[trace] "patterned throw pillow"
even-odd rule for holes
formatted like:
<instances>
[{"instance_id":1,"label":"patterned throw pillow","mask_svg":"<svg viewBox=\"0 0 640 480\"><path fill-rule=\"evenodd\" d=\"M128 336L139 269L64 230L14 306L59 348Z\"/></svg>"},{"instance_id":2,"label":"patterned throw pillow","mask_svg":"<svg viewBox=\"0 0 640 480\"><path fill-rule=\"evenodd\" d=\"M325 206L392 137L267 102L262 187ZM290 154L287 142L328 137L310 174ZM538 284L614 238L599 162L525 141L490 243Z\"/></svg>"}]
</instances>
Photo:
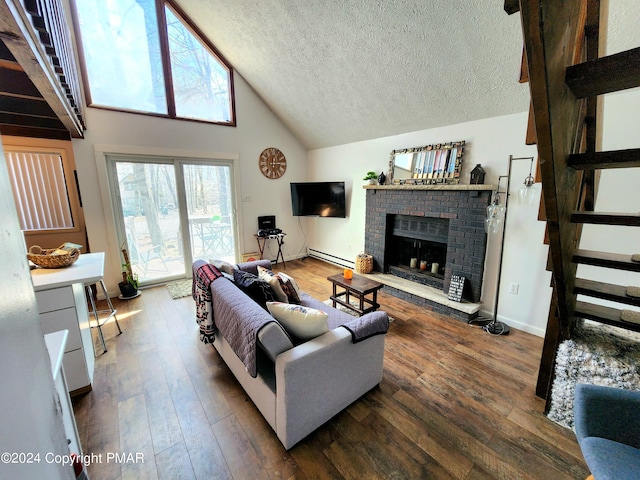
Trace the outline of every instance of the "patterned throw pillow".
<instances>
[{"instance_id":1,"label":"patterned throw pillow","mask_svg":"<svg viewBox=\"0 0 640 480\"><path fill-rule=\"evenodd\" d=\"M284 279L281 277L280 279L282 283L281 284L282 288L288 299L288 303L295 304L300 304L301 302L300 298L298 294L289 279Z\"/></svg>"},{"instance_id":2,"label":"patterned throw pillow","mask_svg":"<svg viewBox=\"0 0 640 480\"><path fill-rule=\"evenodd\" d=\"M296 281L290 276L282 272L278 274L283 283L283 289L288 297L289 303L297 304L301 304L301 292L299 287Z\"/></svg>"},{"instance_id":3,"label":"patterned throw pillow","mask_svg":"<svg viewBox=\"0 0 640 480\"><path fill-rule=\"evenodd\" d=\"M265 268L261 266L257 266L258 275L259 279L267 282L271 287L275 295L277 301L287 303L289 302L287 294L284 292L282 283L283 283L278 274L274 273L272 270Z\"/></svg>"},{"instance_id":4,"label":"patterned throw pillow","mask_svg":"<svg viewBox=\"0 0 640 480\"><path fill-rule=\"evenodd\" d=\"M267 310L267 302L271 302L276 300L272 289L268 282L260 280L257 276L247 272L236 270L234 273L234 281L237 286L264 309Z\"/></svg>"},{"instance_id":5,"label":"patterned throw pillow","mask_svg":"<svg viewBox=\"0 0 640 480\"><path fill-rule=\"evenodd\" d=\"M267 302L267 308L272 315L285 329L292 336L302 340L307 340L318 336L328 332L327 320L328 314L319 310L314 309L299 305L289 304L278 302Z\"/></svg>"}]
</instances>

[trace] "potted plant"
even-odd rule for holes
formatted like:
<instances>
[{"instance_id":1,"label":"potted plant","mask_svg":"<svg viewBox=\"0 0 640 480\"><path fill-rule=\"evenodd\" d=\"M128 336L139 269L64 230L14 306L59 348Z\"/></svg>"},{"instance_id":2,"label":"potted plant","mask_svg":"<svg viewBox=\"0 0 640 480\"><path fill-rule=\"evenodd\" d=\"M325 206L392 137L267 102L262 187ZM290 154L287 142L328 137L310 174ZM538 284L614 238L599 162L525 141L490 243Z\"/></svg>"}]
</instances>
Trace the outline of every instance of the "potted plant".
<instances>
[{"instance_id":1,"label":"potted plant","mask_svg":"<svg viewBox=\"0 0 640 480\"><path fill-rule=\"evenodd\" d=\"M367 172L367 173L363 179L364 180L368 182L368 184L373 185L376 183L378 175L373 171L372 171Z\"/></svg>"},{"instance_id":2,"label":"potted plant","mask_svg":"<svg viewBox=\"0 0 640 480\"><path fill-rule=\"evenodd\" d=\"M121 294L121 298L125 299L129 298L133 298L139 295L138 286L138 275L133 273L127 250L122 247L121 251L123 255L124 261L122 265L123 270L122 275L122 281L118 284Z\"/></svg>"}]
</instances>

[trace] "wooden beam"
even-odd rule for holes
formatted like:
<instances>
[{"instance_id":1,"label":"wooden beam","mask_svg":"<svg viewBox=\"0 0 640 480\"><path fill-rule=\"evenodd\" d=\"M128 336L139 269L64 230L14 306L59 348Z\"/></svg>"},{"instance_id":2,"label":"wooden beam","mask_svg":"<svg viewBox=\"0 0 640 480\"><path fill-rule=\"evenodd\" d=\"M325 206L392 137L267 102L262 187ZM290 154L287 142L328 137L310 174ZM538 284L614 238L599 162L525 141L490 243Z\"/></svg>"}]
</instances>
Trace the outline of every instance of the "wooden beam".
<instances>
[{"instance_id":1,"label":"wooden beam","mask_svg":"<svg viewBox=\"0 0 640 480\"><path fill-rule=\"evenodd\" d=\"M627 295L627 286L622 286L608 283L585 279L576 279L575 288L575 293L616 302L640 307L640 298Z\"/></svg>"},{"instance_id":2,"label":"wooden beam","mask_svg":"<svg viewBox=\"0 0 640 480\"><path fill-rule=\"evenodd\" d=\"M632 88L640 86L640 47L627 51L589 61L569 67L566 72L565 81L576 98L585 98Z\"/></svg>"},{"instance_id":3,"label":"wooden beam","mask_svg":"<svg viewBox=\"0 0 640 480\"><path fill-rule=\"evenodd\" d=\"M629 254L620 254L588 250L581 250L576 251L572 258L574 262L582 264L602 267L635 272L640 272L640 262L634 262Z\"/></svg>"},{"instance_id":4,"label":"wooden beam","mask_svg":"<svg viewBox=\"0 0 640 480\"><path fill-rule=\"evenodd\" d=\"M581 106L575 99L564 82L566 68L574 63L576 54L574 48L576 40L584 30L584 22L586 18L586 8L581 0L570 0L559 2L548 0L520 0L520 7L529 75L529 82L534 113L540 171L543 183L543 191L553 275L557 293L557 308L561 332L564 338L570 338L574 323L573 311L575 303L573 289L576 267L571 261L571 255L576 245L576 225L567 221L571 212L578 206L579 184L580 178L574 169L566 168L566 158L574 152L575 138L581 118Z\"/></svg>"},{"instance_id":5,"label":"wooden beam","mask_svg":"<svg viewBox=\"0 0 640 480\"><path fill-rule=\"evenodd\" d=\"M20 71L12 69L2 69L0 77L0 91L14 96L29 97L35 99L41 99L43 98L36 86L32 83L24 71Z\"/></svg>"},{"instance_id":6,"label":"wooden beam","mask_svg":"<svg viewBox=\"0 0 640 480\"><path fill-rule=\"evenodd\" d=\"M14 96L9 96L0 94L0 112L34 116L52 119L57 119L57 117L53 111L43 99L38 100Z\"/></svg>"},{"instance_id":7,"label":"wooden beam","mask_svg":"<svg viewBox=\"0 0 640 480\"><path fill-rule=\"evenodd\" d=\"M547 405L550 405L551 390L554 374L555 359L558 346L561 340L560 324L557 314L557 302L554 289L551 300L549 314L544 341L537 382L536 387L536 396L547 400ZM548 412L548 407L545 407L545 412Z\"/></svg>"},{"instance_id":8,"label":"wooden beam","mask_svg":"<svg viewBox=\"0 0 640 480\"><path fill-rule=\"evenodd\" d=\"M72 137L83 138L83 127L73 108L68 102L66 93L60 84L56 73L39 41L38 34L29 23L27 14L22 8L21 3L8 0L0 0L0 38L18 62L23 68L30 79L67 129Z\"/></svg>"},{"instance_id":9,"label":"wooden beam","mask_svg":"<svg viewBox=\"0 0 640 480\"><path fill-rule=\"evenodd\" d=\"M51 129L64 129L65 127L63 123L57 118L50 118L27 115L23 115L12 113L0 113L0 122L1 124Z\"/></svg>"},{"instance_id":10,"label":"wooden beam","mask_svg":"<svg viewBox=\"0 0 640 480\"><path fill-rule=\"evenodd\" d=\"M640 167L640 149L629 149L625 150L598 152L589 152L578 154L571 154L567 161L567 165L575 169L586 170L620 168Z\"/></svg>"},{"instance_id":11,"label":"wooden beam","mask_svg":"<svg viewBox=\"0 0 640 480\"><path fill-rule=\"evenodd\" d=\"M571 213L571 221L575 223L624 226L640 226L640 214L624 213L599 212L585 211Z\"/></svg>"},{"instance_id":12,"label":"wooden beam","mask_svg":"<svg viewBox=\"0 0 640 480\"><path fill-rule=\"evenodd\" d=\"M0 132L3 135L20 137L41 138L60 140L72 140L67 129L58 129L38 128L29 126L9 125L0 123Z\"/></svg>"},{"instance_id":13,"label":"wooden beam","mask_svg":"<svg viewBox=\"0 0 640 480\"><path fill-rule=\"evenodd\" d=\"M597 305L586 302L577 302L576 311L576 315L578 315L582 318L589 319L601 323L638 332L640 331L640 324L624 321L620 319L621 310L614 308Z\"/></svg>"},{"instance_id":14,"label":"wooden beam","mask_svg":"<svg viewBox=\"0 0 640 480\"><path fill-rule=\"evenodd\" d=\"M533 107L530 101L528 120L525 141L525 145L536 145L537 141L535 126L535 120Z\"/></svg>"}]
</instances>

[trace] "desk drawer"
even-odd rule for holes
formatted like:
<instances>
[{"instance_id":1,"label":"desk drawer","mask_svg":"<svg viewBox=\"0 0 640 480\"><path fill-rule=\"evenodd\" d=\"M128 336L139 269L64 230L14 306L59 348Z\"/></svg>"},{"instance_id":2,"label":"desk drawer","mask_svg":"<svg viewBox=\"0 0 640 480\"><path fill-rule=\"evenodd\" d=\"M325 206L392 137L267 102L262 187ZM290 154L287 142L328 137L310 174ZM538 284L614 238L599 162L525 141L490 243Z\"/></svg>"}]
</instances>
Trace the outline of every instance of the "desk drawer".
<instances>
[{"instance_id":1,"label":"desk drawer","mask_svg":"<svg viewBox=\"0 0 640 480\"><path fill-rule=\"evenodd\" d=\"M75 308L67 308L40 314L40 321L43 334L52 333L61 330L68 330L68 340L65 348L65 352L73 351L82 347L82 341Z\"/></svg>"},{"instance_id":2,"label":"desk drawer","mask_svg":"<svg viewBox=\"0 0 640 480\"><path fill-rule=\"evenodd\" d=\"M78 349L64 354L63 361L63 365L67 382L67 386L70 392L87 386L91 384L91 381L88 374L84 349Z\"/></svg>"},{"instance_id":3,"label":"desk drawer","mask_svg":"<svg viewBox=\"0 0 640 480\"><path fill-rule=\"evenodd\" d=\"M48 290L39 291L35 293L36 299L38 306L39 313L49 312L75 306L73 291L71 286L62 287Z\"/></svg>"}]
</instances>

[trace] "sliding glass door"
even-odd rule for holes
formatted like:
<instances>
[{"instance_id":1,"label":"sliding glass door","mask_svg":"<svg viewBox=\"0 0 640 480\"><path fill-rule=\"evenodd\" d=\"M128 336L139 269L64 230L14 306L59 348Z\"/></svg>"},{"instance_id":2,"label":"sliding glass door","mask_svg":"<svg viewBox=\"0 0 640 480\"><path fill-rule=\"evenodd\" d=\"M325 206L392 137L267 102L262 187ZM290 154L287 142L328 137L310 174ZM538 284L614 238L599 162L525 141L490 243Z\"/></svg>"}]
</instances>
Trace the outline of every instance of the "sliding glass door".
<instances>
[{"instance_id":1,"label":"sliding glass door","mask_svg":"<svg viewBox=\"0 0 640 480\"><path fill-rule=\"evenodd\" d=\"M183 164L183 171L189 229L189 238L193 259L222 259L231 263L235 263L236 243L233 232L234 228L231 187L231 171L229 166L225 166L205 164Z\"/></svg>"},{"instance_id":2,"label":"sliding glass door","mask_svg":"<svg viewBox=\"0 0 640 480\"><path fill-rule=\"evenodd\" d=\"M209 260L216 258L235 262L236 248L232 169L230 163L184 159L113 156L108 155L107 159L119 241L122 247L127 248L133 270L138 276L141 285L163 282L191 276L191 263L197 259Z\"/></svg>"}]
</instances>

